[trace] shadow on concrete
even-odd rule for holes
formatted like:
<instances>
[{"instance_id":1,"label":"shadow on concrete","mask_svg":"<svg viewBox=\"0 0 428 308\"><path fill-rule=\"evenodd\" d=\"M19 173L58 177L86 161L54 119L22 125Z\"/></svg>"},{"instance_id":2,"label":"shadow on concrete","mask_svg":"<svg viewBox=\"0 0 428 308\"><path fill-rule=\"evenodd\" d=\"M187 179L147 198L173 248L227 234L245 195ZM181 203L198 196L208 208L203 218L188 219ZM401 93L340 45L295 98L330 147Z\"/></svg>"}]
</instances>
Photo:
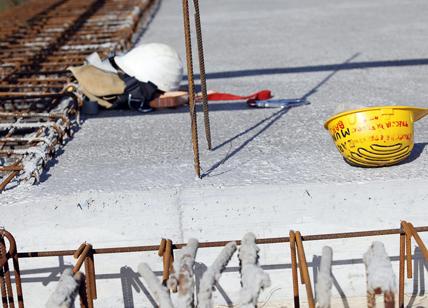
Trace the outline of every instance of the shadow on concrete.
<instances>
[{"instance_id":1,"label":"shadow on concrete","mask_svg":"<svg viewBox=\"0 0 428 308\"><path fill-rule=\"evenodd\" d=\"M122 287L122 293L125 308L132 308L140 305L134 302L134 290L138 293L142 292L149 302L152 307L158 307L155 300L141 280L141 276L130 267L125 265L121 268L119 273L99 274L95 275L97 280L105 280L120 279ZM24 285L24 293L26 283L40 283L43 287L52 282L57 282L64 269L72 266L64 265L63 257L58 257L59 262L58 266L52 267L21 270L21 280ZM424 296L426 293L425 271L428 271L428 263L424 258L422 251L417 246L412 256L413 264L413 289L412 296L407 306L410 307L415 301L417 296ZM344 266L360 264L364 264L362 258L334 260L333 256L332 267L333 288L335 288L341 297L344 307L349 307L349 303L348 298L343 289L343 287L334 275L335 270L335 266ZM313 272L312 285L314 291L316 286L321 256L313 255L312 261L308 261L308 268ZM204 263L195 262L195 282L197 290L199 290L200 280L207 267ZM261 266L265 271L283 270L291 270L291 263L278 263L276 264L267 264ZM233 301L228 293L218 283L214 286L229 307L234 305ZM240 268L236 266L228 267L222 272L234 273L239 274ZM389 259L398 265L399 256L393 256ZM156 270L155 275L162 277L162 272ZM11 272L12 276L12 282L15 283L13 272ZM293 291L291 287L288 293L292 294ZM41 278L42 274L49 274Z\"/></svg>"},{"instance_id":2,"label":"shadow on concrete","mask_svg":"<svg viewBox=\"0 0 428 308\"><path fill-rule=\"evenodd\" d=\"M156 301L151 295L143 284L138 273L134 272L133 269L127 266L125 266L120 269L120 275L124 305L124 308L134 308L134 304L133 289L138 293L143 292L153 307L157 307Z\"/></svg>"},{"instance_id":3,"label":"shadow on concrete","mask_svg":"<svg viewBox=\"0 0 428 308\"><path fill-rule=\"evenodd\" d=\"M428 144L428 142L423 142L425 143L416 143L415 142L414 147L410 155L410 156L400 163L398 164L400 165L410 163L419 158L424 151L426 147Z\"/></svg>"},{"instance_id":4,"label":"shadow on concrete","mask_svg":"<svg viewBox=\"0 0 428 308\"><path fill-rule=\"evenodd\" d=\"M421 296L425 295L426 288L425 283L425 271L428 271L428 262L424 258L423 254L419 247L416 247L414 251L413 266L413 290L412 295L407 306L408 307L413 307L415 301L417 296Z\"/></svg>"},{"instance_id":5,"label":"shadow on concrete","mask_svg":"<svg viewBox=\"0 0 428 308\"><path fill-rule=\"evenodd\" d=\"M253 69L245 70L229 71L209 73L205 74L207 79L217 79L236 78L266 75L291 74L321 72L343 70L366 69L374 68L391 67L417 66L428 65L428 58L416 58L414 59L386 60L357 62L350 63L332 64L323 65L303 66L295 67L273 68ZM195 75L196 80L200 78L200 75ZM183 76L183 80L187 80L187 76Z\"/></svg>"},{"instance_id":6,"label":"shadow on concrete","mask_svg":"<svg viewBox=\"0 0 428 308\"><path fill-rule=\"evenodd\" d=\"M262 120L243 131L225 141L219 145L215 146L212 150L216 150L230 143L236 139L252 131L263 124L267 122L260 130L246 140L240 145L233 150L227 153L225 157L221 160L212 165L208 170L204 171L201 177L203 178L210 175L212 172L223 164L238 153L251 142L263 133L282 117L283 115L287 113L290 108L284 108L280 110L275 112L270 116ZM316 85L301 97L298 99L303 101L307 101L309 97L316 93L320 87L321 87L331 79L340 69L336 69L324 78ZM346 60L343 65L347 64L360 55L360 53L356 53Z\"/></svg>"}]
</instances>

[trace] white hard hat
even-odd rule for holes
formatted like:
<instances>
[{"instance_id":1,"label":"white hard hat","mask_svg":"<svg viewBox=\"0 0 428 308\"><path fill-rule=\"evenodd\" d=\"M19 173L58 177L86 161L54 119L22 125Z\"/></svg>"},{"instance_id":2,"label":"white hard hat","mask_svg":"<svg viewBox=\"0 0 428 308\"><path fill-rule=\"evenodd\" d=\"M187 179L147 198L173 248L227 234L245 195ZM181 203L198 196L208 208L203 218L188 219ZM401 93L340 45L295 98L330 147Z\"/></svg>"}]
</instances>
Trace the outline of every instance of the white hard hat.
<instances>
[{"instance_id":1,"label":"white hard hat","mask_svg":"<svg viewBox=\"0 0 428 308\"><path fill-rule=\"evenodd\" d=\"M177 52L171 47L167 45L158 43L151 43L149 44L143 44L136 47L124 55L115 57L114 60L119 67L127 74L143 82L153 82L161 91L173 91L178 89L183 75L183 64Z\"/></svg>"}]
</instances>

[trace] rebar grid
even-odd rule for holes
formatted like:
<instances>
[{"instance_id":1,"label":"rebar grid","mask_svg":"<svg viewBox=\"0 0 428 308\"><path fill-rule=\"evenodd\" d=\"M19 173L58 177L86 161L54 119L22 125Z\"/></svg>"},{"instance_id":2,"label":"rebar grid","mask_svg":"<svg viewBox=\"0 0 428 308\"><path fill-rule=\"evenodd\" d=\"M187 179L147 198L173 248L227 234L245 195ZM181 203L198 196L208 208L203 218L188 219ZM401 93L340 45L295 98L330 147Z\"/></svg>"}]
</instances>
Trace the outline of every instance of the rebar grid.
<instances>
[{"instance_id":1,"label":"rebar grid","mask_svg":"<svg viewBox=\"0 0 428 308\"><path fill-rule=\"evenodd\" d=\"M63 123L69 131L71 126L77 127L79 123L77 104L82 105L81 96L73 96L75 105L71 109L63 102L68 100L71 95L66 87L72 79L71 73L65 69L70 66L83 64L86 56L96 51L103 57L112 52L123 51L131 47L138 31L142 31L145 23L158 0L126 0L122 1L104 0L50 1L37 4L30 2L0 14L0 187L0 191L12 187L29 177L24 176L26 158L44 143L49 135L54 139L48 149L50 153L43 160L39 159L37 169L41 171L48 157L52 157L52 149L63 143L64 134L56 131L64 130ZM48 129L42 132L28 123L48 122L53 125L39 124ZM66 119L54 117L57 113L65 115ZM75 92L75 87L71 87L71 91ZM24 117L23 114L32 114ZM37 173L28 172L32 175Z\"/></svg>"},{"instance_id":2,"label":"rebar grid","mask_svg":"<svg viewBox=\"0 0 428 308\"><path fill-rule=\"evenodd\" d=\"M406 222L402 226L407 225L401 229L389 229L366 231L324 234L303 236L297 231L290 231L290 237L266 238L256 240L256 244L269 244L290 243L293 284L294 307L300 307L300 302L298 288L298 276L297 269L300 268L301 281L306 286L309 306L313 308L314 302L313 293L304 251L303 242L308 241L328 240L339 239L368 237L375 236L400 235L400 294L404 294L404 258L405 260L404 248L401 244L406 231L404 229L410 230L417 242L423 251L424 257L427 252L425 247L417 232L428 232L428 226L416 227ZM47 251L14 253L14 263L16 274L19 278L16 283L20 283L18 258L73 256L77 258L83 254L84 261L78 261L75 267L79 266L84 262L86 275L88 276L85 283L86 289L84 302L87 304L81 307L89 307L92 300L96 299L95 273L94 258L94 254L104 254L127 253L149 251L158 251L158 254L163 257L163 281L169 274L170 268L173 257L173 250L183 248L186 244L182 243L178 244L173 244L171 240L167 240L163 239L160 245L137 246L105 248L87 248L89 244L84 244L76 250ZM199 248L222 247L232 241L217 241L213 242L205 242L199 243ZM0 267L4 268L4 264L8 260L0 257ZM236 240L237 244L240 245L242 241ZM5 276L0 271L2 280ZM4 287L1 292L8 292ZM9 247L17 247L15 243ZM11 255L10 251L5 255ZM296 252L299 261L297 263ZM86 253L82 252L86 249Z\"/></svg>"},{"instance_id":3,"label":"rebar grid","mask_svg":"<svg viewBox=\"0 0 428 308\"><path fill-rule=\"evenodd\" d=\"M300 307L300 303L298 287L298 278L297 269L299 268L302 283L306 286L308 301L310 308L315 305L310 278L305 256L303 242L310 241L326 240L380 236L400 234L400 294L402 294L404 302L404 261L405 257L404 250L402 246L402 240L408 230L416 240L423 252L424 256L428 253L418 232L428 232L428 226L418 227L414 227L409 223L402 221L402 229L389 229L366 231L310 235L302 236L299 231L290 231L290 237L265 238L256 240L256 244L267 244L290 243L293 284L294 307ZM27 252L15 253L14 264L18 270L15 275L19 275L19 267L18 258L50 257L67 256L73 255L76 259L83 254L84 261L79 260L75 267L79 267L84 262L85 266L85 271L87 276L85 282L86 287L85 298L86 305L81 307L92 307L90 304L92 300L96 299L95 272L93 255L98 254L105 254L126 253L148 251L158 251L158 254L163 257L163 264L164 268L163 281L168 278L173 257L173 250L183 248L186 244L182 243L178 244L172 244L172 241L163 239L159 245L122 247L102 248L95 249L89 244L83 244L76 250L47 251L43 252ZM199 248L222 247L232 241L217 241L213 242L205 242L199 243ZM0 258L0 264L3 268L5 262L4 258ZM236 242L239 246L242 242L237 240ZM11 247L17 247L14 243ZM404 303L401 301L400 308ZM20 284L20 279L16 282ZM6 289L1 289L7 293ZM86 254L84 251L86 247Z\"/></svg>"}]
</instances>

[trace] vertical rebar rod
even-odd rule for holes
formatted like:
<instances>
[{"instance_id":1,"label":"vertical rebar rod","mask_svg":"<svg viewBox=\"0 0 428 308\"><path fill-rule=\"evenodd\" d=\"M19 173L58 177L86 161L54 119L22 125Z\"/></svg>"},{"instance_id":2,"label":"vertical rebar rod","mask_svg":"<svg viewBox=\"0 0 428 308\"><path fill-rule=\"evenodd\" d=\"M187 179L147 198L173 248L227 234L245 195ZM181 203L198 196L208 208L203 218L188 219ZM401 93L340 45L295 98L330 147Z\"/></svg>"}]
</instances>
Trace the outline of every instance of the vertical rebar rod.
<instances>
[{"instance_id":1,"label":"vertical rebar rod","mask_svg":"<svg viewBox=\"0 0 428 308\"><path fill-rule=\"evenodd\" d=\"M3 264L2 264L0 268L0 286L2 301L3 308L8 308L7 297L6 286L4 277ZM2 258L4 257L2 253L0 251L0 258ZM7 262L7 259L5 259L5 262Z\"/></svg>"},{"instance_id":2,"label":"vertical rebar rod","mask_svg":"<svg viewBox=\"0 0 428 308\"><path fill-rule=\"evenodd\" d=\"M399 264L399 308L404 308L404 285L405 265L405 239L406 237L404 231L403 232L400 236L400 243Z\"/></svg>"},{"instance_id":3,"label":"vertical rebar rod","mask_svg":"<svg viewBox=\"0 0 428 308\"><path fill-rule=\"evenodd\" d=\"M293 290L294 307L297 308L301 307L300 306L299 293L299 290L297 268L296 247L294 230L289 232L290 242L290 250L291 258L292 270Z\"/></svg>"},{"instance_id":4,"label":"vertical rebar rod","mask_svg":"<svg viewBox=\"0 0 428 308\"><path fill-rule=\"evenodd\" d=\"M308 304L309 308L315 308L315 304L309 273L307 264L304 250L302 242L301 235L299 231L295 232L295 238L297 246L297 253L302 274L303 274L303 280L305 284L306 288Z\"/></svg>"},{"instance_id":5,"label":"vertical rebar rod","mask_svg":"<svg viewBox=\"0 0 428 308\"><path fill-rule=\"evenodd\" d=\"M16 242L12 234L6 231L4 231L4 233L3 237L7 238L9 242L9 257L12 259L14 271L15 284L17 295L18 306L19 308L23 308L24 306L22 287L20 271L18 256L16 245Z\"/></svg>"},{"instance_id":6,"label":"vertical rebar rod","mask_svg":"<svg viewBox=\"0 0 428 308\"><path fill-rule=\"evenodd\" d=\"M202 34L200 16L199 4L199 0L193 0L195 12L194 16L195 18L195 23L197 42L199 61L200 78L202 98L204 118L205 132L208 148L210 150L212 149L211 134L209 114L206 79L204 54Z\"/></svg>"},{"instance_id":7,"label":"vertical rebar rod","mask_svg":"<svg viewBox=\"0 0 428 308\"><path fill-rule=\"evenodd\" d=\"M93 300L92 283L92 279L90 275L90 266L88 260L88 258L85 258L84 264L85 268L85 283L86 291L87 307L89 308L93 308L94 306Z\"/></svg>"},{"instance_id":8,"label":"vertical rebar rod","mask_svg":"<svg viewBox=\"0 0 428 308\"><path fill-rule=\"evenodd\" d=\"M9 306L8 307L6 303L6 307L14 308L15 307L14 303L14 299L13 295L11 278L9 269L7 252L6 250L6 246L3 237L0 237L0 255L4 257L5 259L5 263L3 264L2 273L4 277L4 281L6 285L7 299L8 304L9 302Z\"/></svg>"},{"instance_id":9,"label":"vertical rebar rod","mask_svg":"<svg viewBox=\"0 0 428 308\"><path fill-rule=\"evenodd\" d=\"M411 235L407 233L406 234L406 251L407 269L407 278L410 279L412 278L412 261L411 242Z\"/></svg>"},{"instance_id":10,"label":"vertical rebar rod","mask_svg":"<svg viewBox=\"0 0 428 308\"><path fill-rule=\"evenodd\" d=\"M412 261L411 242L411 233L408 226L407 222L403 221L401 224L403 229L404 229L405 234L406 246L405 244L406 252L406 257L407 265L406 263L407 271L407 277L408 279L412 278Z\"/></svg>"},{"instance_id":11,"label":"vertical rebar rod","mask_svg":"<svg viewBox=\"0 0 428 308\"><path fill-rule=\"evenodd\" d=\"M194 166L196 174L200 179L200 167L199 152L198 137L197 122L195 102L194 73L193 72L192 50L191 39L190 27L189 10L189 5L188 0L182 0L183 12L183 17L185 40L186 53L187 71L188 79L189 101L189 105L191 120L191 127L192 141L194 157Z\"/></svg>"},{"instance_id":12,"label":"vertical rebar rod","mask_svg":"<svg viewBox=\"0 0 428 308\"><path fill-rule=\"evenodd\" d=\"M17 296L18 304L19 308L24 308L24 303L22 287L19 264L17 252L16 253L13 257L14 274L15 278L15 284L17 292Z\"/></svg>"},{"instance_id":13,"label":"vertical rebar rod","mask_svg":"<svg viewBox=\"0 0 428 308\"><path fill-rule=\"evenodd\" d=\"M90 272L92 298L95 299L93 300L97 299L96 277L95 271L95 267L94 256L92 252L91 252L87 259L88 259L89 272Z\"/></svg>"}]
</instances>

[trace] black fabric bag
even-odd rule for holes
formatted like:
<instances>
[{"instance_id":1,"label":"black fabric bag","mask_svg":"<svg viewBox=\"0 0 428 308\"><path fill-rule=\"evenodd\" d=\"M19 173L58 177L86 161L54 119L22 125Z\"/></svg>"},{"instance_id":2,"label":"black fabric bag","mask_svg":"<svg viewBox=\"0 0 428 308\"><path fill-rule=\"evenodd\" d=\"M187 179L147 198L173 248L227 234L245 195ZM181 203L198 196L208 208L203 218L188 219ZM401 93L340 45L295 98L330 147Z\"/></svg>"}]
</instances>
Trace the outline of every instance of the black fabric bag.
<instances>
[{"instance_id":1,"label":"black fabric bag","mask_svg":"<svg viewBox=\"0 0 428 308\"><path fill-rule=\"evenodd\" d=\"M115 103L115 107L127 107L133 110L136 110L140 112L149 112L153 110L150 106L150 102L158 96L160 92L155 84L151 82L142 82L133 77L126 74L120 76L125 83L126 87L123 94L118 96Z\"/></svg>"},{"instance_id":2,"label":"black fabric bag","mask_svg":"<svg viewBox=\"0 0 428 308\"><path fill-rule=\"evenodd\" d=\"M113 106L120 108L125 108L127 107L133 110L136 110L140 112L149 112L153 110L150 106L150 102L157 97L162 93L155 84L149 81L147 82L142 82L138 80L134 77L132 77L122 71L118 65L114 62L114 57L110 57L109 60L112 65L118 72L120 78L125 82L126 86L123 94L118 96Z\"/></svg>"}]
</instances>

